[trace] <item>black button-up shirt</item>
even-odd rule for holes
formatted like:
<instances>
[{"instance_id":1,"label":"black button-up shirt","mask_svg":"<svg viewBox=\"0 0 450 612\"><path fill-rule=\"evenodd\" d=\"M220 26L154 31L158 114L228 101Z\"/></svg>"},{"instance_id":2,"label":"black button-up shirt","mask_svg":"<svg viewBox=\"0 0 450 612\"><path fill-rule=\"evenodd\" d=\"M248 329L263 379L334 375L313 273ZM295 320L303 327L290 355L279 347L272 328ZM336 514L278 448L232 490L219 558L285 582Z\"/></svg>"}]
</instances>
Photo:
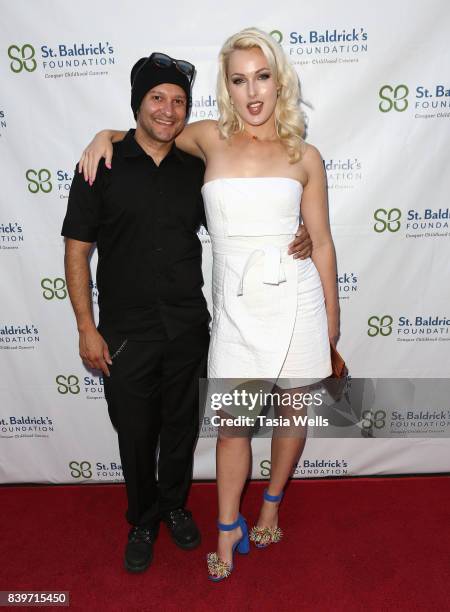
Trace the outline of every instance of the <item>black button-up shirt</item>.
<instances>
[{"instance_id":1,"label":"black button-up shirt","mask_svg":"<svg viewBox=\"0 0 450 612\"><path fill-rule=\"evenodd\" d=\"M134 139L134 130L130 130L122 142L114 144L114 153L111 171L100 162L96 180L91 188L76 169L70 192L67 210L61 234L66 237L86 242L96 242L98 251L97 282L100 316L99 329L112 330L137 340L152 340L175 337L192 327L208 321L209 316L202 291L201 244L197 234L199 226L205 223L203 203L200 190L203 182L204 164L199 159L181 151L174 145L158 167Z\"/></svg>"}]
</instances>

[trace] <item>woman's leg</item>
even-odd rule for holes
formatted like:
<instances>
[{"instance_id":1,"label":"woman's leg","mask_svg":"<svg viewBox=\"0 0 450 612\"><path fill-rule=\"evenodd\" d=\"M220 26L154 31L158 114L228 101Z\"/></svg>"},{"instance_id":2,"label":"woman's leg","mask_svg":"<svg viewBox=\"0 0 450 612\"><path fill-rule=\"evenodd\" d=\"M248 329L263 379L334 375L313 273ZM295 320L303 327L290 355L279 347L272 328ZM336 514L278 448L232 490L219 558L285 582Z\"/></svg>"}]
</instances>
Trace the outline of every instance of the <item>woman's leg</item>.
<instances>
[{"instance_id":1,"label":"woman's leg","mask_svg":"<svg viewBox=\"0 0 450 612\"><path fill-rule=\"evenodd\" d=\"M235 522L238 517L242 492L249 474L251 453L250 438L249 434L241 437L228 437L218 435L216 451L218 500L219 510L218 520L222 523L229 524ZM242 537L241 527L237 528L231 531L219 531L217 553L220 559L229 563L232 559L232 545Z\"/></svg>"},{"instance_id":2,"label":"woman's leg","mask_svg":"<svg viewBox=\"0 0 450 612\"><path fill-rule=\"evenodd\" d=\"M308 391L307 387L291 389L282 389L275 387L274 391L285 397L288 393L292 398L288 405L278 407L276 416L290 419L290 425L275 427L273 431L271 446L271 475L267 490L269 495L276 496L281 494L295 466L302 454L305 446L307 434L307 425L295 424L292 419L293 416L307 417L307 408L296 409L294 401L295 397ZM259 527L278 527L278 512L279 502L263 501L257 525Z\"/></svg>"}]
</instances>

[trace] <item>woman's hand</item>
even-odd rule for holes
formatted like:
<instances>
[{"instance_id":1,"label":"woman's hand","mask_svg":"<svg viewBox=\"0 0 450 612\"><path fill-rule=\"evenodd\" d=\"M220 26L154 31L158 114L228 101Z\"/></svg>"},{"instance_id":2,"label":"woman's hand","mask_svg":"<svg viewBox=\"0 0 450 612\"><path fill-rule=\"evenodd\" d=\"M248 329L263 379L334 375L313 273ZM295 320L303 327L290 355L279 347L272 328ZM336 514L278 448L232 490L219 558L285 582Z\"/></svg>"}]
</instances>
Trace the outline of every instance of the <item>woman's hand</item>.
<instances>
[{"instance_id":1,"label":"woman's hand","mask_svg":"<svg viewBox=\"0 0 450 612\"><path fill-rule=\"evenodd\" d=\"M98 165L101 158L105 158L105 164L108 169L111 169L112 154L113 156L112 136L110 130L101 130L94 138L84 150L78 163L78 171L84 175L85 181L89 181L90 186L95 181Z\"/></svg>"}]
</instances>

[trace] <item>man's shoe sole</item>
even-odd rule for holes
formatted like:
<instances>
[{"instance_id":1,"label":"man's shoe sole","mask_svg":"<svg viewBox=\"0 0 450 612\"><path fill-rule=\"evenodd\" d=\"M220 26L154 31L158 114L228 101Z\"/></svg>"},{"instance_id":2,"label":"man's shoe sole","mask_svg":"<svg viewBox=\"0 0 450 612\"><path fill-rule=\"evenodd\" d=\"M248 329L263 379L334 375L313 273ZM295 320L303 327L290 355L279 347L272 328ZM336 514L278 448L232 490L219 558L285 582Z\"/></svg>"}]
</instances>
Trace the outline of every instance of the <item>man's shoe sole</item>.
<instances>
[{"instance_id":1,"label":"man's shoe sole","mask_svg":"<svg viewBox=\"0 0 450 612\"><path fill-rule=\"evenodd\" d=\"M147 564L143 566L130 566L125 560L124 565L126 570L131 573L140 573L145 571L151 565L151 561Z\"/></svg>"}]
</instances>

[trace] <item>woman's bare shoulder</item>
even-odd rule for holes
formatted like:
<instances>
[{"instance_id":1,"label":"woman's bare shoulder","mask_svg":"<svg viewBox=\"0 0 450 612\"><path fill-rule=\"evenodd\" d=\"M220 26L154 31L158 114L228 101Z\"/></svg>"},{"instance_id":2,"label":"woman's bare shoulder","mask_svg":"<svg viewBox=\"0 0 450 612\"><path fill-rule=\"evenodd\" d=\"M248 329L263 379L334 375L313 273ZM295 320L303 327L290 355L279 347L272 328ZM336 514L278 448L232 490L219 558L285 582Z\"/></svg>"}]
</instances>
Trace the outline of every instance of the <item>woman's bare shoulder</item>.
<instances>
[{"instance_id":1,"label":"woman's bare shoulder","mask_svg":"<svg viewBox=\"0 0 450 612\"><path fill-rule=\"evenodd\" d=\"M213 120L202 120L187 124L182 134L192 139L205 151L215 140L219 138L218 122Z\"/></svg>"},{"instance_id":2,"label":"woman's bare shoulder","mask_svg":"<svg viewBox=\"0 0 450 612\"><path fill-rule=\"evenodd\" d=\"M185 129L188 129L199 134L210 134L214 132L218 132L218 122L215 120L199 120L201 121L196 121L188 124Z\"/></svg>"},{"instance_id":3,"label":"woman's bare shoulder","mask_svg":"<svg viewBox=\"0 0 450 612\"><path fill-rule=\"evenodd\" d=\"M312 177L316 176L317 177L324 175L324 164L322 156L320 152L317 147L310 143L304 143L304 147L302 156L300 162L301 167L307 176L307 181Z\"/></svg>"},{"instance_id":4,"label":"woman's bare shoulder","mask_svg":"<svg viewBox=\"0 0 450 612\"><path fill-rule=\"evenodd\" d=\"M217 122L210 120L203 120L187 124L182 132L177 136L176 141L177 146L186 152L201 158L205 162L208 155L209 149L214 139L214 130L218 133L217 126Z\"/></svg>"},{"instance_id":5,"label":"woman's bare shoulder","mask_svg":"<svg viewBox=\"0 0 450 612\"><path fill-rule=\"evenodd\" d=\"M308 183L311 176L316 175L323 171L323 161L319 150L313 145L309 143L303 142L301 148L301 157L291 166L292 170L291 171L296 179L305 187Z\"/></svg>"},{"instance_id":6,"label":"woman's bare shoulder","mask_svg":"<svg viewBox=\"0 0 450 612\"><path fill-rule=\"evenodd\" d=\"M316 146L310 143L304 143L303 146L302 157L302 161L306 166L311 165L315 165L318 163L322 164L323 160L320 152Z\"/></svg>"}]
</instances>

